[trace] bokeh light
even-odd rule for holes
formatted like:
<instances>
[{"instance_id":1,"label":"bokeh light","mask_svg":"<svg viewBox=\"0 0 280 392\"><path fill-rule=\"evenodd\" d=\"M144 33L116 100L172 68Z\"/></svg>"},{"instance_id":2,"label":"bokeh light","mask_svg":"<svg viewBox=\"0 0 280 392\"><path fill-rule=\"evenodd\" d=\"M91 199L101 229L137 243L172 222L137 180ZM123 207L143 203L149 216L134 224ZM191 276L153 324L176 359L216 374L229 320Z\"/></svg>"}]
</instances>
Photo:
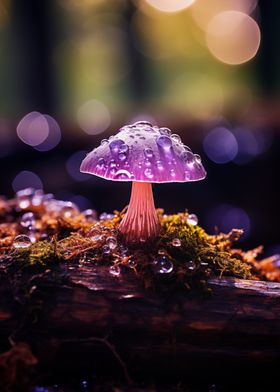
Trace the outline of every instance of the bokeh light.
<instances>
[{"instance_id":1,"label":"bokeh light","mask_svg":"<svg viewBox=\"0 0 280 392\"><path fill-rule=\"evenodd\" d=\"M215 228L222 232L227 233L234 228L240 229L244 230L241 240L248 238L250 234L251 222L248 213L244 209L228 204L221 204L209 210L206 216L206 220L205 224L209 232L214 233Z\"/></svg>"},{"instance_id":2,"label":"bokeh light","mask_svg":"<svg viewBox=\"0 0 280 392\"><path fill-rule=\"evenodd\" d=\"M18 173L12 182L12 187L15 193L19 191L26 188L43 189L43 185L41 180L39 176L33 172L25 170Z\"/></svg>"},{"instance_id":3,"label":"bokeh light","mask_svg":"<svg viewBox=\"0 0 280 392\"><path fill-rule=\"evenodd\" d=\"M67 159L66 164L66 169L68 173L74 180L79 181L84 181L88 180L91 176L89 174L81 173L80 170L80 166L82 161L85 157L88 151L78 151L73 154Z\"/></svg>"},{"instance_id":4,"label":"bokeh light","mask_svg":"<svg viewBox=\"0 0 280 392\"><path fill-rule=\"evenodd\" d=\"M17 127L17 134L20 139L26 144L33 146L37 146L42 143L46 140L49 134L49 125L47 119L43 115L38 112L33 112L29 113L22 118Z\"/></svg>"},{"instance_id":5,"label":"bokeh light","mask_svg":"<svg viewBox=\"0 0 280 392\"><path fill-rule=\"evenodd\" d=\"M36 146L34 146L35 149L42 152L44 151L48 151L56 147L59 143L61 139L61 132L60 128L58 124L54 118L48 115L44 115L45 118L48 124L49 130L49 132L47 138L40 144Z\"/></svg>"},{"instance_id":6,"label":"bokeh light","mask_svg":"<svg viewBox=\"0 0 280 392\"><path fill-rule=\"evenodd\" d=\"M203 146L204 150L207 155L212 161L216 163L221 164L227 163L233 160L236 156L238 152L238 144L236 139L234 135L227 128L223 127L218 127L210 131L205 137L203 142Z\"/></svg>"},{"instance_id":7,"label":"bokeh light","mask_svg":"<svg viewBox=\"0 0 280 392\"><path fill-rule=\"evenodd\" d=\"M195 0L146 0L147 5L148 4L158 11L169 13L172 13L181 11L185 9L194 3Z\"/></svg>"},{"instance_id":8,"label":"bokeh light","mask_svg":"<svg viewBox=\"0 0 280 392\"><path fill-rule=\"evenodd\" d=\"M257 0L212 0L208 1L202 0L196 0L191 9L192 14L195 21L203 30L206 29L209 22L213 17L219 13L226 11L239 11L249 15L253 12L257 5Z\"/></svg>"},{"instance_id":9,"label":"bokeh light","mask_svg":"<svg viewBox=\"0 0 280 392\"><path fill-rule=\"evenodd\" d=\"M271 132L267 132L264 130L259 129L255 130L250 129L247 127L239 127L234 130L234 134L238 144L238 153L234 160L234 163L242 165L248 163L258 156L262 154L267 151L270 147L272 143L273 138Z\"/></svg>"},{"instance_id":10,"label":"bokeh light","mask_svg":"<svg viewBox=\"0 0 280 392\"><path fill-rule=\"evenodd\" d=\"M78 123L82 130L91 135L99 134L105 131L110 126L111 122L111 118L110 113L107 107L101 102L95 99L93 99L88 101L81 105L79 109L78 108L77 119Z\"/></svg>"},{"instance_id":11,"label":"bokeh light","mask_svg":"<svg viewBox=\"0 0 280 392\"><path fill-rule=\"evenodd\" d=\"M238 11L226 11L220 13L213 17L207 26L206 39L208 48L214 57L227 64L234 65L245 63L254 57L258 50L260 43L260 30L257 23L252 18L246 14Z\"/></svg>"}]
</instances>

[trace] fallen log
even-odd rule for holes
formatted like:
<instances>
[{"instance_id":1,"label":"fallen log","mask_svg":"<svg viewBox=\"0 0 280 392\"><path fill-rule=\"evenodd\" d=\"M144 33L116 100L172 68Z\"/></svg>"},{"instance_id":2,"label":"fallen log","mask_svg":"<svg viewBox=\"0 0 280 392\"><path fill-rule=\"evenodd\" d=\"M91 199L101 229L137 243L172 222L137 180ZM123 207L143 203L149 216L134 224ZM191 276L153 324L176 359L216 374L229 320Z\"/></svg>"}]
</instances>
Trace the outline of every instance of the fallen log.
<instances>
[{"instance_id":1,"label":"fallen log","mask_svg":"<svg viewBox=\"0 0 280 392\"><path fill-rule=\"evenodd\" d=\"M2 352L9 348L9 343L22 342L28 343L39 364L39 372L45 377L70 378L93 374L102 379L130 381L156 380L164 383L186 381L196 383L223 383L231 379L230 386L242 376L252 385L252 373L257 371L267 379L271 369L280 362L280 284L271 282L242 280L230 278L213 279L208 282L212 292L207 298L196 293L173 292L168 294L144 289L141 281L134 273L126 272L116 277L108 273L108 267L83 267L63 265L59 272L47 270L44 274L32 276L29 285L15 292L13 284L15 277L1 275L0 294L0 340Z\"/></svg>"}]
</instances>

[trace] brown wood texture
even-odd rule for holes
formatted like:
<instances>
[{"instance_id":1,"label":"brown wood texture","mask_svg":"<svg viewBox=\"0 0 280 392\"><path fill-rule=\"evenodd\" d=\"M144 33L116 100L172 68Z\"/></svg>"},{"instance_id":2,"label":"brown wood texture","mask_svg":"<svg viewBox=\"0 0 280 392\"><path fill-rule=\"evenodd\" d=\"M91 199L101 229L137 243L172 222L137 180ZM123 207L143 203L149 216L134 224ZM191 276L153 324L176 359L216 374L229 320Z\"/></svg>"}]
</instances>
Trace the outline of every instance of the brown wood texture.
<instances>
[{"instance_id":1,"label":"brown wood texture","mask_svg":"<svg viewBox=\"0 0 280 392\"><path fill-rule=\"evenodd\" d=\"M234 369L262 369L280 362L280 284L275 283L229 279L231 278L213 279L208 283L213 293L207 298L193 294L175 293L165 294L144 290L141 281L132 273L125 273L118 277L110 275L107 267L95 269L88 267L67 267L64 272L65 279L59 283L50 278L41 282L35 279L32 286L32 297L25 301L15 295L7 278L2 275L0 289L0 339L2 351L6 348L8 340L21 341L29 343L42 368L51 372L56 371L78 372L93 369L97 373L104 373L116 374L125 379L146 377L180 378L189 377L200 368L219 374L221 367L230 371Z\"/></svg>"}]
</instances>

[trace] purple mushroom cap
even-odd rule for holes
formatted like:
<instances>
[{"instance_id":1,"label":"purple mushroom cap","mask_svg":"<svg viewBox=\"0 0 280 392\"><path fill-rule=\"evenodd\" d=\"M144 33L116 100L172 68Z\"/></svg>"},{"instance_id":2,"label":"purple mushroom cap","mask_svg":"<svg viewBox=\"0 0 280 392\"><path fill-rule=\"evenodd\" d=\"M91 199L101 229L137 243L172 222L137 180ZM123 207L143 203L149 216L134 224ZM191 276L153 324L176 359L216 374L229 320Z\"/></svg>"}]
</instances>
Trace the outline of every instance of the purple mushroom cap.
<instances>
[{"instance_id":1,"label":"purple mushroom cap","mask_svg":"<svg viewBox=\"0 0 280 392\"><path fill-rule=\"evenodd\" d=\"M205 178L206 172L201 162L200 156L192 153L191 149L183 144L180 138L177 134L173 134L168 128L160 128L145 121L140 121L131 125L127 125L121 128L117 134L101 141L101 145L89 153L83 161L80 168L81 172L92 174L109 180L118 181L132 181L158 183L181 182L197 181Z\"/></svg>"}]
</instances>

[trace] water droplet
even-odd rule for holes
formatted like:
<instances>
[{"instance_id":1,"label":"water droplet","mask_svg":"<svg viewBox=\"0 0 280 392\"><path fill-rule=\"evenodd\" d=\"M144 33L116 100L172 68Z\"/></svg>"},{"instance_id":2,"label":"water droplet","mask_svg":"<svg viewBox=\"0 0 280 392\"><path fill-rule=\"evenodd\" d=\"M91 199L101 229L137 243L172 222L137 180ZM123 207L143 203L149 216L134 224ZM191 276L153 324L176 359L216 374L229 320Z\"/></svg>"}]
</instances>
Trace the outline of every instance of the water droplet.
<instances>
[{"instance_id":1,"label":"water droplet","mask_svg":"<svg viewBox=\"0 0 280 392\"><path fill-rule=\"evenodd\" d=\"M122 141L124 140L118 139L114 139L116 140L112 140L109 144L110 150L115 153L118 153L119 151L120 146L124 144L126 144Z\"/></svg>"},{"instance_id":2,"label":"water droplet","mask_svg":"<svg viewBox=\"0 0 280 392\"><path fill-rule=\"evenodd\" d=\"M152 264L154 272L162 274L171 273L173 269L173 265L169 258L165 257L159 257L155 259Z\"/></svg>"},{"instance_id":3,"label":"water droplet","mask_svg":"<svg viewBox=\"0 0 280 392\"><path fill-rule=\"evenodd\" d=\"M119 266L118 265L114 265L109 268L109 273L114 276L116 276L116 277L120 275L121 271Z\"/></svg>"},{"instance_id":4,"label":"water droplet","mask_svg":"<svg viewBox=\"0 0 280 392\"><path fill-rule=\"evenodd\" d=\"M218 392L218 389L214 383L213 385L211 385L208 392Z\"/></svg>"},{"instance_id":5,"label":"water droplet","mask_svg":"<svg viewBox=\"0 0 280 392\"><path fill-rule=\"evenodd\" d=\"M181 139L179 135L175 134L172 134L171 137L172 138L174 142L179 143L181 143Z\"/></svg>"},{"instance_id":6,"label":"water droplet","mask_svg":"<svg viewBox=\"0 0 280 392\"><path fill-rule=\"evenodd\" d=\"M97 220L97 212L95 210L91 209L86 209L88 210L83 211L84 217L85 215L86 220L91 222Z\"/></svg>"},{"instance_id":7,"label":"water droplet","mask_svg":"<svg viewBox=\"0 0 280 392\"><path fill-rule=\"evenodd\" d=\"M17 192L16 195L18 202L18 207L21 209L26 209L29 207L30 207L32 199L35 193L35 189L33 188L27 188Z\"/></svg>"},{"instance_id":8,"label":"water droplet","mask_svg":"<svg viewBox=\"0 0 280 392\"><path fill-rule=\"evenodd\" d=\"M151 162L147 157L144 162L145 164L145 166L150 166L153 164Z\"/></svg>"},{"instance_id":9,"label":"water droplet","mask_svg":"<svg viewBox=\"0 0 280 392\"><path fill-rule=\"evenodd\" d=\"M187 219L187 223L194 226L197 225L198 221L198 217L194 214L189 214Z\"/></svg>"},{"instance_id":10,"label":"water droplet","mask_svg":"<svg viewBox=\"0 0 280 392\"><path fill-rule=\"evenodd\" d=\"M144 154L147 158L151 158L155 155L154 154L152 149L148 147L149 148L145 148L144 150Z\"/></svg>"},{"instance_id":11,"label":"water droplet","mask_svg":"<svg viewBox=\"0 0 280 392\"><path fill-rule=\"evenodd\" d=\"M107 145L109 143L108 139L105 139L101 140L101 145Z\"/></svg>"},{"instance_id":12,"label":"water droplet","mask_svg":"<svg viewBox=\"0 0 280 392\"><path fill-rule=\"evenodd\" d=\"M185 263L186 267L189 271L194 271L196 267L196 264L191 260L190 260Z\"/></svg>"},{"instance_id":13,"label":"water droplet","mask_svg":"<svg viewBox=\"0 0 280 392\"><path fill-rule=\"evenodd\" d=\"M105 238L104 237L103 235L95 235L90 238L90 239L95 242L101 241Z\"/></svg>"},{"instance_id":14,"label":"water droplet","mask_svg":"<svg viewBox=\"0 0 280 392\"><path fill-rule=\"evenodd\" d=\"M111 159L109 163L109 167L111 168L115 168L117 165L114 159Z\"/></svg>"},{"instance_id":15,"label":"water droplet","mask_svg":"<svg viewBox=\"0 0 280 392\"><path fill-rule=\"evenodd\" d=\"M176 175L176 173L174 169L171 169L170 171L170 175L173 177L177 176Z\"/></svg>"},{"instance_id":16,"label":"water droplet","mask_svg":"<svg viewBox=\"0 0 280 392\"><path fill-rule=\"evenodd\" d=\"M71 202L65 202L63 208L62 206L61 212L64 218L70 218L76 215L77 215L78 211L77 207Z\"/></svg>"},{"instance_id":17,"label":"water droplet","mask_svg":"<svg viewBox=\"0 0 280 392\"><path fill-rule=\"evenodd\" d=\"M88 381L87 380L83 380L81 384L82 387L85 392L89 391L88 390Z\"/></svg>"},{"instance_id":18,"label":"water droplet","mask_svg":"<svg viewBox=\"0 0 280 392\"><path fill-rule=\"evenodd\" d=\"M18 202L18 206L20 209L24 209L23 210L28 208L29 206L30 208L31 202L31 201L29 197L25 197L27 198L21 198Z\"/></svg>"},{"instance_id":19,"label":"water droplet","mask_svg":"<svg viewBox=\"0 0 280 392\"><path fill-rule=\"evenodd\" d=\"M34 392L49 392L49 389L42 386L36 386L34 390Z\"/></svg>"},{"instance_id":20,"label":"water droplet","mask_svg":"<svg viewBox=\"0 0 280 392\"><path fill-rule=\"evenodd\" d=\"M119 249L119 254L123 257L127 256L129 252L128 247L127 249L124 245L120 244Z\"/></svg>"},{"instance_id":21,"label":"water droplet","mask_svg":"<svg viewBox=\"0 0 280 392\"><path fill-rule=\"evenodd\" d=\"M127 144L124 143L119 146L119 151L120 153L124 153L128 152L129 148Z\"/></svg>"},{"instance_id":22,"label":"water droplet","mask_svg":"<svg viewBox=\"0 0 280 392\"><path fill-rule=\"evenodd\" d=\"M45 202L44 203L45 207L48 212L59 212L64 206L65 204L66 203L60 200L52 199L54 200L49 200Z\"/></svg>"},{"instance_id":23,"label":"water droplet","mask_svg":"<svg viewBox=\"0 0 280 392\"><path fill-rule=\"evenodd\" d=\"M169 137L165 135L161 135L163 136L159 136L156 141L159 146L164 149L170 149L172 145L172 141L171 141L170 137Z\"/></svg>"},{"instance_id":24,"label":"water droplet","mask_svg":"<svg viewBox=\"0 0 280 392\"><path fill-rule=\"evenodd\" d=\"M156 162L156 166L159 170L163 170L164 168L162 163L160 160Z\"/></svg>"},{"instance_id":25,"label":"water droplet","mask_svg":"<svg viewBox=\"0 0 280 392\"><path fill-rule=\"evenodd\" d=\"M110 220L114 218L116 216L113 214L109 214L105 212L104 211L101 215L100 213L99 219L102 220Z\"/></svg>"},{"instance_id":26,"label":"water droplet","mask_svg":"<svg viewBox=\"0 0 280 392\"><path fill-rule=\"evenodd\" d=\"M184 145L183 147L185 151L187 151L192 152L191 148L188 146Z\"/></svg>"},{"instance_id":27,"label":"water droplet","mask_svg":"<svg viewBox=\"0 0 280 392\"><path fill-rule=\"evenodd\" d=\"M110 254L111 250L109 246L108 245L104 245L102 248L102 250L104 254Z\"/></svg>"},{"instance_id":28,"label":"water droplet","mask_svg":"<svg viewBox=\"0 0 280 392\"><path fill-rule=\"evenodd\" d=\"M127 170L121 169L123 170L118 170L115 174L115 179L131 179L131 173Z\"/></svg>"},{"instance_id":29,"label":"water droplet","mask_svg":"<svg viewBox=\"0 0 280 392\"><path fill-rule=\"evenodd\" d=\"M21 227L22 226L26 228L34 227L36 221L35 218L34 214L31 212L27 212L29 213L25 213L21 218L21 222L20 220Z\"/></svg>"},{"instance_id":30,"label":"water droplet","mask_svg":"<svg viewBox=\"0 0 280 392\"><path fill-rule=\"evenodd\" d=\"M32 229L30 230L28 230L28 236L33 244L34 243L37 241L36 231Z\"/></svg>"},{"instance_id":31,"label":"water droplet","mask_svg":"<svg viewBox=\"0 0 280 392\"><path fill-rule=\"evenodd\" d=\"M119 159L119 160L123 161L126 160L127 156L126 153L119 153L118 157Z\"/></svg>"},{"instance_id":32,"label":"water droplet","mask_svg":"<svg viewBox=\"0 0 280 392\"><path fill-rule=\"evenodd\" d=\"M132 257L131 257L128 262L127 266L130 268L134 269L137 265L136 260Z\"/></svg>"},{"instance_id":33,"label":"water droplet","mask_svg":"<svg viewBox=\"0 0 280 392\"><path fill-rule=\"evenodd\" d=\"M277 260L273 260L273 264L276 268L280 268L280 258L275 259Z\"/></svg>"},{"instance_id":34,"label":"water droplet","mask_svg":"<svg viewBox=\"0 0 280 392\"><path fill-rule=\"evenodd\" d=\"M32 202L31 200L33 206L39 206L43 203L44 197L43 191L41 190L37 190L32 198Z\"/></svg>"},{"instance_id":35,"label":"water droplet","mask_svg":"<svg viewBox=\"0 0 280 392\"><path fill-rule=\"evenodd\" d=\"M134 139L135 138L134 135L129 135L130 138Z\"/></svg>"},{"instance_id":36,"label":"water droplet","mask_svg":"<svg viewBox=\"0 0 280 392\"><path fill-rule=\"evenodd\" d=\"M194 158L196 162L196 163L201 164L201 159L200 155L196 154L194 154Z\"/></svg>"},{"instance_id":37,"label":"water droplet","mask_svg":"<svg viewBox=\"0 0 280 392\"><path fill-rule=\"evenodd\" d=\"M41 232L40 239L43 240L47 240L49 238L48 234L43 232L42 234Z\"/></svg>"},{"instance_id":38,"label":"water droplet","mask_svg":"<svg viewBox=\"0 0 280 392\"><path fill-rule=\"evenodd\" d=\"M51 193L47 193L43 196L44 200L45 201L53 200L53 194Z\"/></svg>"},{"instance_id":39,"label":"water droplet","mask_svg":"<svg viewBox=\"0 0 280 392\"><path fill-rule=\"evenodd\" d=\"M152 127L152 125L149 121L141 120L139 121L138 121L134 123L133 122L133 127L144 127L149 126L147 127Z\"/></svg>"},{"instance_id":40,"label":"water droplet","mask_svg":"<svg viewBox=\"0 0 280 392\"><path fill-rule=\"evenodd\" d=\"M26 235L19 235L15 237L13 241L13 247L16 249L26 249L30 247L32 243L30 237Z\"/></svg>"},{"instance_id":41,"label":"water droplet","mask_svg":"<svg viewBox=\"0 0 280 392\"><path fill-rule=\"evenodd\" d=\"M102 169L103 168L105 164L105 160L103 158L99 158L98 162L97 163L97 167L98 169Z\"/></svg>"},{"instance_id":42,"label":"water droplet","mask_svg":"<svg viewBox=\"0 0 280 392\"><path fill-rule=\"evenodd\" d=\"M190 180L191 176L189 171L185 171L184 175L185 173L185 180L188 181Z\"/></svg>"},{"instance_id":43,"label":"water droplet","mask_svg":"<svg viewBox=\"0 0 280 392\"><path fill-rule=\"evenodd\" d=\"M115 167L114 167L110 169L109 172L111 176L115 176L117 171Z\"/></svg>"},{"instance_id":44,"label":"water droplet","mask_svg":"<svg viewBox=\"0 0 280 392\"><path fill-rule=\"evenodd\" d=\"M181 245L181 240L178 238L174 238L172 241L172 246L176 247L180 247Z\"/></svg>"},{"instance_id":45,"label":"water droplet","mask_svg":"<svg viewBox=\"0 0 280 392\"><path fill-rule=\"evenodd\" d=\"M146 139L144 136L140 136L139 139L143 140L147 140Z\"/></svg>"},{"instance_id":46,"label":"water droplet","mask_svg":"<svg viewBox=\"0 0 280 392\"><path fill-rule=\"evenodd\" d=\"M172 133L170 129L166 127L161 127L160 126L159 131L162 135L165 135L170 136Z\"/></svg>"},{"instance_id":47,"label":"water droplet","mask_svg":"<svg viewBox=\"0 0 280 392\"><path fill-rule=\"evenodd\" d=\"M183 151L180 155L180 157L185 163L190 164L188 163L193 163L194 159L194 156L192 152L188 151Z\"/></svg>"},{"instance_id":48,"label":"water droplet","mask_svg":"<svg viewBox=\"0 0 280 392\"><path fill-rule=\"evenodd\" d=\"M114 237L108 237L106 240L107 245L108 245L111 250L115 249L117 246L117 239Z\"/></svg>"},{"instance_id":49,"label":"water droplet","mask_svg":"<svg viewBox=\"0 0 280 392\"><path fill-rule=\"evenodd\" d=\"M152 169L148 168L146 169L145 169L144 173L147 178L152 179L153 178L153 174Z\"/></svg>"},{"instance_id":50,"label":"water droplet","mask_svg":"<svg viewBox=\"0 0 280 392\"><path fill-rule=\"evenodd\" d=\"M24 197L33 196L34 192L35 194L35 189L33 188L26 188L17 192L16 193L16 197L19 198Z\"/></svg>"}]
</instances>

